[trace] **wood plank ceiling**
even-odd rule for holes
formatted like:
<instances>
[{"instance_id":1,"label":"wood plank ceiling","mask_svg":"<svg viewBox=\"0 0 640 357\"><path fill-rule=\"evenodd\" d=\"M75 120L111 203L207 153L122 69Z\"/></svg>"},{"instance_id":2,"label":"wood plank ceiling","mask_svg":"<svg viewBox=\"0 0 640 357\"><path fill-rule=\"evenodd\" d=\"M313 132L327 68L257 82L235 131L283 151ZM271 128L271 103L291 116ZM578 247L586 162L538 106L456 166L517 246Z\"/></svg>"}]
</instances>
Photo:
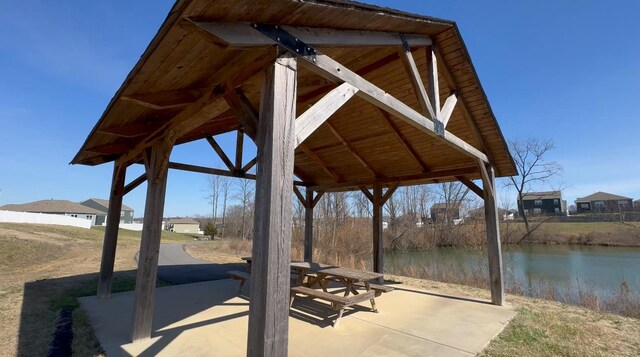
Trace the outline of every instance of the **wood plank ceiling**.
<instances>
[{"instance_id":1,"label":"wood plank ceiling","mask_svg":"<svg viewBox=\"0 0 640 357\"><path fill-rule=\"evenodd\" d=\"M94 165L112 161L126 153L217 84L229 85L244 93L255 109L259 107L261 72L269 63L268 48L236 49L215 45L184 25L184 18L212 21L250 22L342 29L382 31L432 36L440 57L438 64L441 104L455 90L460 97L446 129L487 155L495 167L497 176L515 175L515 168L506 144L455 23L347 1L298 1L294 0L252 1L193 0L177 2L160 30L112 100L72 163ZM480 178L477 162L441 141L384 112L358 97L353 97L295 150L295 173L308 185L340 185L404 180L411 182L435 182L455 180L455 172L473 180ZM417 111L422 111L408 73L399 55L401 43L396 47L318 48L325 53ZM297 114L301 114L336 85L299 65ZM191 128L177 140L178 144L237 129L241 126L235 111L230 108L205 123ZM427 73L426 48L412 48L420 73Z\"/></svg>"}]
</instances>

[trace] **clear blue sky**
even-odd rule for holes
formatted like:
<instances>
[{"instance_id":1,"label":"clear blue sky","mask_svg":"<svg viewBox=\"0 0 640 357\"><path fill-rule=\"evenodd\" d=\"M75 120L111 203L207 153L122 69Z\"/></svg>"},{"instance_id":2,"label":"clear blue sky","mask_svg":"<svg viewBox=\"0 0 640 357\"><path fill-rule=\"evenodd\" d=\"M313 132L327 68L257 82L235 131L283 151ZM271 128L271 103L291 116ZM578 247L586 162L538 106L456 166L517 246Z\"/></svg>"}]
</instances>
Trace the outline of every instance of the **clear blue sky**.
<instances>
[{"instance_id":1,"label":"clear blue sky","mask_svg":"<svg viewBox=\"0 0 640 357\"><path fill-rule=\"evenodd\" d=\"M460 28L481 80L506 138L531 136L555 141L557 148L549 157L564 166L563 176L553 185L566 184L565 196L571 203L575 198L600 190L640 198L640 107L640 28L637 24L640 2L634 1L581 1L559 0L533 1L374 1L378 4L412 12L455 20ZM112 165L93 167L68 165L111 98L160 26L172 4L167 0L94 2L90 1L37 1L25 0L3 7L0 19L0 205L52 198L78 201L90 197L107 197ZM205 199L205 178L197 174L172 172L169 180L165 215L207 214L209 209ZM173 156L179 160L201 164L219 165L211 150L200 143L177 149ZM139 217L144 208L144 186L126 196L125 203L133 207ZM134 177L142 171L137 167L128 177ZM222 145L232 147L228 137Z\"/></svg>"}]
</instances>

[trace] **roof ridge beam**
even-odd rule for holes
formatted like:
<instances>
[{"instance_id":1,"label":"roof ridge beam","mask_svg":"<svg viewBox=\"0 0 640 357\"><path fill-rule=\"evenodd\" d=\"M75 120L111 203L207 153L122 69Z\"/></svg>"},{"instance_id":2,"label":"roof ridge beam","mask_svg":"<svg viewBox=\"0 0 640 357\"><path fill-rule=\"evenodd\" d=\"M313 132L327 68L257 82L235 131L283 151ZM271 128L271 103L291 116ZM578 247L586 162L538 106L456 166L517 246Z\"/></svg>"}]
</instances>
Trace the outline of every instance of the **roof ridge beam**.
<instances>
[{"instance_id":1,"label":"roof ridge beam","mask_svg":"<svg viewBox=\"0 0 640 357\"><path fill-rule=\"evenodd\" d=\"M280 25L280 28L294 36L301 41L309 45L318 46L343 47L374 46L398 46L400 34L393 32L357 30L348 30L328 28ZM181 23L184 28L202 34L207 39L217 45L227 47L245 47L270 46L275 43L268 38L260 35L262 34L248 23L236 22L222 22L202 21L185 17ZM430 35L406 34L405 37L408 45L417 47L430 46L432 42Z\"/></svg>"}]
</instances>

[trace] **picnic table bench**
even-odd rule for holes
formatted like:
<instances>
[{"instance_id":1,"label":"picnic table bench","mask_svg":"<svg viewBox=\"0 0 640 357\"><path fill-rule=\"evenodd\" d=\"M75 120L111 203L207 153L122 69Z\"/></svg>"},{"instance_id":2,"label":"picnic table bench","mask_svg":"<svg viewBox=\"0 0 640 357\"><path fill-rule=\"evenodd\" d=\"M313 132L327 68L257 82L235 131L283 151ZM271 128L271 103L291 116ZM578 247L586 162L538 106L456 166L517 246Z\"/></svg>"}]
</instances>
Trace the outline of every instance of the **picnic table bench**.
<instances>
[{"instance_id":1,"label":"picnic table bench","mask_svg":"<svg viewBox=\"0 0 640 357\"><path fill-rule=\"evenodd\" d=\"M336 327L346 308L360 303L369 300L373 312L377 312L375 297L394 290L392 287L376 284L371 284L370 281L381 279L383 274L317 263L303 262L291 262L291 270L297 276L292 281L292 286L290 292L290 307L297 295L302 295L329 302L334 310L338 311L337 317L332 326ZM240 280L239 293L245 282L250 278L252 257L242 257L247 263L247 272L234 271L228 272L233 280ZM342 296L328 291L328 282L337 282L345 286L345 290ZM314 289L317 284L322 290Z\"/></svg>"}]
</instances>

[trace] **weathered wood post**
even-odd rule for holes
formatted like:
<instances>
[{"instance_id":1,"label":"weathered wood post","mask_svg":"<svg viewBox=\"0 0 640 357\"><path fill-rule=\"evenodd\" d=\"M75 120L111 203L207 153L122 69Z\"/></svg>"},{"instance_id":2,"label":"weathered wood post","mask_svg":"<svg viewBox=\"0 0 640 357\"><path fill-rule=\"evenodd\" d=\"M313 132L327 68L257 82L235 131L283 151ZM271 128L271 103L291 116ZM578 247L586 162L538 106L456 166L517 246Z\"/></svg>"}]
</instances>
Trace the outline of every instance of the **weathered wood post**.
<instances>
[{"instance_id":1,"label":"weathered wood post","mask_svg":"<svg viewBox=\"0 0 640 357\"><path fill-rule=\"evenodd\" d=\"M111 291L118 233L121 216L120 214L123 200L126 171L126 166L119 161L115 161L111 186L108 210L107 215L100 270L98 283L97 296L100 300L110 297Z\"/></svg>"},{"instance_id":2,"label":"weathered wood post","mask_svg":"<svg viewBox=\"0 0 640 357\"><path fill-rule=\"evenodd\" d=\"M313 196L313 191L308 189L307 188L305 195L305 221L304 244L304 262L313 262L313 214L314 209Z\"/></svg>"},{"instance_id":3,"label":"weathered wood post","mask_svg":"<svg viewBox=\"0 0 640 357\"><path fill-rule=\"evenodd\" d=\"M288 333L292 216L291 205L295 142L296 88L297 64L294 56L277 48L275 62L266 69L261 97L257 141L257 165L255 218L250 295L249 322L247 356L286 356L288 349Z\"/></svg>"},{"instance_id":4,"label":"weathered wood post","mask_svg":"<svg viewBox=\"0 0 640 357\"><path fill-rule=\"evenodd\" d=\"M384 249L383 226L383 219L382 215L383 209L382 186L376 183L373 188L373 198L372 202L373 208L373 267L375 272L382 273L384 272Z\"/></svg>"},{"instance_id":5,"label":"weathered wood post","mask_svg":"<svg viewBox=\"0 0 640 357\"><path fill-rule=\"evenodd\" d=\"M500 306L504 304L504 291L502 261L499 222L496 200L495 181L495 176L493 168L490 164L485 164L481 162L480 167L482 173L486 228L490 282L490 287L492 299L492 303Z\"/></svg>"},{"instance_id":6,"label":"weathered wood post","mask_svg":"<svg viewBox=\"0 0 640 357\"><path fill-rule=\"evenodd\" d=\"M132 325L131 333L133 342L150 338L151 334L159 251L162 229L162 222L167 179L169 158L174 142L173 131L164 138L159 140L143 153L148 183L142 232L137 272Z\"/></svg>"}]
</instances>

